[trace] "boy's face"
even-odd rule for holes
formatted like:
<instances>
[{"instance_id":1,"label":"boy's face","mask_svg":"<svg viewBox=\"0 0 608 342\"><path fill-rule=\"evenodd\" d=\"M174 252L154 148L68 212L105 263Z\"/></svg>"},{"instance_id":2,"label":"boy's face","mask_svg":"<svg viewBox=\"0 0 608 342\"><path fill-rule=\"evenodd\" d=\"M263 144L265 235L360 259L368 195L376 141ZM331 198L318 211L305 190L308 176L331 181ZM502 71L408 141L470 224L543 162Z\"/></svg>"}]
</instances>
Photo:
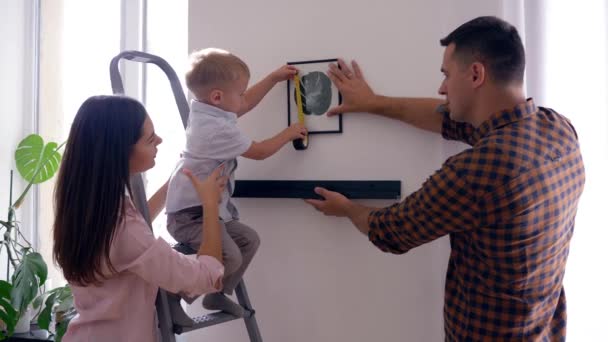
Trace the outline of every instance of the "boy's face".
<instances>
[{"instance_id":1,"label":"boy's face","mask_svg":"<svg viewBox=\"0 0 608 342\"><path fill-rule=\"evenodd\" d=\"M244 104L244 93L248 87L249 77L245 75L241 75L238 80L235 81L223 90L223 95L221 101L221 103L217 106L226 111L235 113L239 113Z\"/></svg>"}]
</instances>

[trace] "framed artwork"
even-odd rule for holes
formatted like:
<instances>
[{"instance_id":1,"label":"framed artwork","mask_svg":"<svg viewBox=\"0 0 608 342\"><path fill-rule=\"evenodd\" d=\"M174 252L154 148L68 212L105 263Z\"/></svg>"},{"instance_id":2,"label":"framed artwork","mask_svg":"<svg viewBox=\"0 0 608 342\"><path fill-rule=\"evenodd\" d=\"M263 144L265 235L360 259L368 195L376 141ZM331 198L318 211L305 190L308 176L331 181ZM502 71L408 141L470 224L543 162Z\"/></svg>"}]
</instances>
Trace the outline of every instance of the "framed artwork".
<instances>
[{"instance_id":1,"label":"framed artwork","mask_svg":"<svg viewBox=\"0 0 608 342\"><path fill-rule=\"evenodd\" d=\"M342 133L342 114L329 117L325 114L329 111L329 109L342 103L341 95L336 87L325 73L329 68L329 64L337 62L337 59L320 60L293 62L289 62L286 64L296 66L299 70L300 91L305 122L309 134L336 133ZM296 90L293 80L287 80L287 87L288 117L288 126L298 121L298 107L296 101Z\"/></svg>"}]
</instances>

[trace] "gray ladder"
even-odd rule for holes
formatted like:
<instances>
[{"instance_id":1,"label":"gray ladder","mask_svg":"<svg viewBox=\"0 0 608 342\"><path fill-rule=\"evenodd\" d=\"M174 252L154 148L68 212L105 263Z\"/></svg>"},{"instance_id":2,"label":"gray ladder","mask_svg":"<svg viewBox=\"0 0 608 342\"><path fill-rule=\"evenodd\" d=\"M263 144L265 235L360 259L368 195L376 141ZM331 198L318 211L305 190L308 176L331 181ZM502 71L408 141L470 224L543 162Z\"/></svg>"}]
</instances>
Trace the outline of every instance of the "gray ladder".
<instances>
[{"instance_id":1,"label":"gray ladder","mask_svg":"<svg viewBox=\"0 0 608 342\"><path fill-rule=\"evenodd\" d=\"M119 63L121 59L142 63L149 63L157 65L167 76L179 111L184 129L187 125L189 113L189 106L180 82L173 68L162 58L148 53L137 51L123 51L112 59L110 65L110 76L112 89L114 94L124 95L123 83L119 69ZM172 315L169 303L169 298L165 290L159 289L156 301L156 307L161 337L163 342L176 342L175 335L242 318L223 312L217 312L197 317L190 317L191 322L178 324ZM251 342L263 342L260 334L255 316L255 310L252 308L243 279L235 289L238 302L245 310L244 319L248 334ZM152 230L142 175L138 174L132 177L130 181L133 193L135 205L142 214ZM197 252L183 244L178 244L173 248L185 254L193 254ZM174 305L181 311L180 316L187 316L182 310L180 305Z\"/></svg>"}]
</instances>

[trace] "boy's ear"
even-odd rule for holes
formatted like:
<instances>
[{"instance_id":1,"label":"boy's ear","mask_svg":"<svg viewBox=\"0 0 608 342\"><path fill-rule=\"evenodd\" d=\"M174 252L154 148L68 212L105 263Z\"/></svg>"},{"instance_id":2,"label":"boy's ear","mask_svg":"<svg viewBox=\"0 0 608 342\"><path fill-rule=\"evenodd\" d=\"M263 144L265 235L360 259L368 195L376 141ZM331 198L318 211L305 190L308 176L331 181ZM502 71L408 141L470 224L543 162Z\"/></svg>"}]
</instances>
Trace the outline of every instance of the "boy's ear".
<instances>
[{"instance_id":1,"label":"boy's ear","mask_svg":"<svg viewBox=\"0 0 608 342\"><path fill-rule=\"evenodd\" d=\"M218 89L215 89L211 91L209 95L209 99L210 103L216 106L222 103L223 93L222 91Z\"/></svg>"}]
</instances>

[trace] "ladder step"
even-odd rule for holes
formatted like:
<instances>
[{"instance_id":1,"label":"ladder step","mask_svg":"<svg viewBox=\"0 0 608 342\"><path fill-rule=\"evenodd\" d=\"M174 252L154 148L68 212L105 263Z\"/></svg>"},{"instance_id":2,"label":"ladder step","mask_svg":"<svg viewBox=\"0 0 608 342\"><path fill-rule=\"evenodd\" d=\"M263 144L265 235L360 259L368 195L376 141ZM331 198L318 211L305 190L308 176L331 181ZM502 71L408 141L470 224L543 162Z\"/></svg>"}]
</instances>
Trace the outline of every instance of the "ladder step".
<instances>
[{"instance_id":1,"label":"ladder step","mask_svg":"<svg viewBox=\"0 0 608 342\"><path fill-rule=\"evenodd\" d=\"M251 317L256 313L254 311L245 310L244 317L238 317L225 312L215 312L208 314L200 316L192 317L194 324L191 326L184 326L174 325L174 333L180 334L203 328L223 323L230 321L239 319L243 319Z\"/></svg>"}]
</instances>

